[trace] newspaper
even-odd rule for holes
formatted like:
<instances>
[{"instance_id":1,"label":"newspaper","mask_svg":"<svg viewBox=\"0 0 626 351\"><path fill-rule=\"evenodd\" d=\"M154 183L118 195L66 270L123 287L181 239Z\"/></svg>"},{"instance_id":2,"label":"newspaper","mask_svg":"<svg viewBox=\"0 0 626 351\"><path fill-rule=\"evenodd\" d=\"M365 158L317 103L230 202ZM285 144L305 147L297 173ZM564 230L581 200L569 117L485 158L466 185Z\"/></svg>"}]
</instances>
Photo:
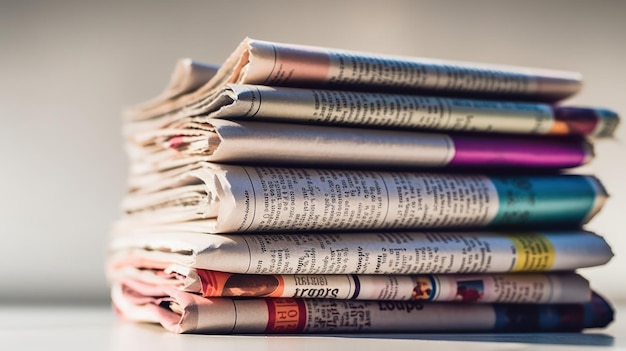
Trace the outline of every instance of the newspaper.
<instances>
[{"instance_id":1,"label":"newspaper","mask_svg":"<svg viewBox=\"0 0 626 351\"><path fill-rule=\"evenodd\" d=\"M109 245L109 260L113 263L133 259L154 261L222 272L244 274L394 274L398 275L421 274L451 274L565 271L605 264L613 257L611 248L603 238L591 232L577 230L553 232L368 232L354 233L337 232L325 233L308 233L208 235L186 232L178 232L164 225L162 229L141 227L132 232L123 232L114 236Z\"/></svg>"},{"instance_id":2,"label":"newspaper","mask_svg":"<svg viewBox=\"0 0 626 351\"><path fill-rule=\"evenodd\" d=\"M430 93L461 94L465 96L474 96L555 101L571 96L581 89L581 77L578 73L497 65L447 61L422 58L389 56L326 48L270 42L246 38L207 83L195 91L175 98L162 99L161 103L153 102L129 109L126 114L133 120L143 120L179 112L184 108L203 104L215 98L216 94L228 83L350 90L391 91Z\"/></svg>"},{"instance_id":3,"label":"newspaper","mask_svg":"<svg viewBox=\"0 0 626 351\"><path fill-rule=\"evenodd\" d=\"M144 105L146 107L160 104L166 101L173 100L185 94L192 93L205 84L217 73L219 66L204 63L187 58L179 59L171 76L168 84L162 93L156 97L153 101L149 102Z\"/></svg>"},{"instance_id":4,"label":"newspaper","mask_svg":"<svg viewBox=\"0 0 626 351\"><path fill-rule=\"evenodd\" d=\"M235 333L276 333L444 331L566 331L607 325L612 319L611 307L591 291L588 282L573 270L605 264L614 256L603 237L578 229L600 211L608 195L596 177L550 173L503 176L494 172L513 166L535 172L580 166L594 157L588 137L611 137L620 118L607 109L564 107L549 105L579 91L581 83L577 73L385 56L246 39L220 68L187 59L179 61L167 88L153 100L127 110L126 136L131 163L128 193L123 205L126 214L116 225L109 247L107 271L115 309L130 320L158 323L175 332ZM507 135L485 138L477 134L434 134L432 130L539 134L532 137ZM446 174L420 172L414 168L457 167ZM490 167L490 175L476 173L476 166ZM307 165L312 168L277 168L286 165Z\"/></svg>"},{"instance_id":5,"label":"newspaper","mask_svg":"<svg viewBox=\"0 0 626 351\"><path fill-rule=\"evenodd\" d=\"M188 164L207 162L277 165L293 165L315 167L331 166L338 167L361 167L374 165L397 168L474 167L573 168L589 162L593 156L592 145L581 138L565 139L540 139L528 137L492 137L382 130L312 126L303 127L295 124L214 120L209 123L191 123L172 128L148 131L136 134L130 139L129 154L134 165L131 171L137 174L168 170Z\"/></svg>"},{"instance_id":6,"label":"newspaper","mask_svg":"<svg viewBox=\"0 0 626 351\"><path fill-rule=\"evenodd\" d=\"M485 227L578 226L593 217L602 207L608 195L598 180L594 176L571 175L492 176L477 174L442 174L411 172L382 172L366 170L350 170L256 167L230 165L196 164L197 168L182 175L190 184L152 193L129 194L124 201L123 207L128 214L120 223L128 225L190 221L199 231L212 233L317 230L399 229L406 228Z\"/></svg>"},{"instance_id":7,"label":"newspaper","mask_svg":"<svg viewBox=\"0 0 626 351\"><path fill-rule=\"evenodd\" d=\"M591 292L588 281L578 274L572 273L527 273L505 274L367 275L346 274L326 275L284 275L238 274L194 268L175 264L169 265L157 261L146 264L147 260L130 258L109 264L108 274L109 280L120 282L131 279L150 284L175 287L180 290L201 295L205 297L255 297L316 298L358 300L386 300L401 301L405 300L446 301L469 303L582 303L590 300Z\"/></svg>"},{"instance_id":8,"label":"newspaper","mask_svg":"<svg viewBox=\"0 0 626 351\"><path fill-rule=\"evenodd\" d=\"M566 135L574 134L600 138L613 136L619 122L619 117L614 111L598 108L566 107L540 103L500 101L436 97L430 96L293 88L229 84L213 100L202 106L186 111L193 122L205 122L215 118L232 118L335 125L366 126L370 127L473 132Z\"/></svg>"},{"instance_id":9,"label":"newspaper","mask_svg":"<svg viewBox=\"0 0 626 351\"><path fill-rule=\"evenodd\" d=\"M159 323L168 330L177 333L229 334L234 333L265 333L269 334L300 333L444 332L531 332L535 331L550 332L579 331L586 328L603 328L613 320L614 311L608 302L595 293L590 302L583 304L475 304L436 303L417 301L369 301L310 299L262 298L250 299L242 298L206 298L169 287L144 284L134 281L129 281L122 284L113 284L112 289L112 299L117 311L126 319L139 322Z\"/></svg>"}]
</instances>

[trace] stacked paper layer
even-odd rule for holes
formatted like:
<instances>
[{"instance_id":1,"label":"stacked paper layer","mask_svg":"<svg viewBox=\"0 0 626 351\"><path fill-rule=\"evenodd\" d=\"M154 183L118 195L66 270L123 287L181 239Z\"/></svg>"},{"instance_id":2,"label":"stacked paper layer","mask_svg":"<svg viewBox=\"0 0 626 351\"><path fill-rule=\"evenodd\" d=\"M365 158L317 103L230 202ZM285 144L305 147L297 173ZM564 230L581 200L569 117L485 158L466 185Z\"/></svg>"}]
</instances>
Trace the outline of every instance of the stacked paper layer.
<instances>
[{"instance_id":1,"label":"stacked paper layer","mask_svg":"<svg viewBox=\"0 0 626 351\"><path fill-rule=\"evenodd\" d=\"M174 332L229 333L417 332L428 331L572 331L605 326L614 318L611 307L576 270L608 263L613 253L602 237L583 228L601 209L608 196L600 180L593 176L560 172L592 161L594 141L612 136L618 124L618 114L603 108L563 106L556 103L578 92L582 83L577 73L378 55L245 39L220 68L181 59L166 90L154 100L127 110L125 132L130 163L129 188L123 206L125 213L113 227L107 269L115 309L128 320L157 323Z\"/></svg>"}]
</instances>

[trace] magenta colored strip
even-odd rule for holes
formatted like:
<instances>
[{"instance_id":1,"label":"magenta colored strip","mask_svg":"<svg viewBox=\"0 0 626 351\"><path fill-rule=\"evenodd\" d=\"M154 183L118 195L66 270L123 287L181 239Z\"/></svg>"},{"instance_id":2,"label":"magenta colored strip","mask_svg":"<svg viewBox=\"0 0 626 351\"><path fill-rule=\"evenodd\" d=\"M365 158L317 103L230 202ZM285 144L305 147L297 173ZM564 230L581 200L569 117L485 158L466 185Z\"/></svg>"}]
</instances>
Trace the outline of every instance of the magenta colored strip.
<instances>
[{"instance_id":1,"label":"magenta colored strip","mask_svg":"<svg viewBox=\"0 0 626 351\"><path fill-rule=\"evenodd\" d=\"M545 139L538 137L533 139L527 138L510 138L476 137L452 136L455 147L455 154L449 165L454 166L490 166L505 167L509 166L528 167L563 168L569 168L583 165L587 160L586 153L587 147L584 141L558 140Z\"/></svg>"}]
</instances>

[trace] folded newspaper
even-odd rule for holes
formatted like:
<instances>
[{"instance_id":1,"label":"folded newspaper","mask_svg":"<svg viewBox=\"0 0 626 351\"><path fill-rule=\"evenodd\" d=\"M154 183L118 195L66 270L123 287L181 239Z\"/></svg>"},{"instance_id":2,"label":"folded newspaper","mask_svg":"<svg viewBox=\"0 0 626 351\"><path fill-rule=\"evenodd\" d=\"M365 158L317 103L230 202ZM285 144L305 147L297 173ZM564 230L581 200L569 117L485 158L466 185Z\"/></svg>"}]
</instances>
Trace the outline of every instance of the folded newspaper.
<instances>
[{"instance_id":1,"label":"folded newspaper","mask_svg":"<svg viewBox=\"0 0 626 351\"><path fill-rule=\"evenodd\" d=\"M193 233L142 228L134 233L128 232L115 236L110 243L110 262L122 262L131 258L140 259L216 271L245 274L447 274L564 271L606 264L613 256L610 246L603 238L593 233L581 230L541 232L374 232L348 233L344 232L310 233L205 235Z\"/></svg>"},{"instance_id":2,"label":"folded newspaper","mask_svg":"<svg viewBox=\"0 0 626 351\"><path fill-rule=\"evenodd\" d=\"M129 135L136 131L159 129L171 124L204 122L214 118L249 118L295 122L371 126L390 128L565 135L571 134L605 137L612 136L620 119L614 111L599 108L559 107L544 103L511 101L516 99L556 101L571 96L580 89L581 82L579 73L404 57L397 57L263 41L246 38L221 68L186 59L180 60L165 91L153 100L127 110L128 123L125 127ZM466 99L470 96L508 99L500 101ZM427 96L415 93L458 95L464 98ZM404 94L392 94L397 90Z\"/></svg>"},{"instance_id":3,"label":"folded newspaper","mask_svg":"<svg viewBox=\"0 0 626 351\"><path fill-rule=\"evenodd\" d=\"M159 172L200 162L239 163L245 164L353 167L370 167L375 164L380 167L409 168L512 168L568 168L580 166L590 161L593 157L592 144L581 138L550 138L498 136L456 135L356 128L317 126L305 126L293 124L219 120L215 120L205 123L191 123L172 128L145 131L129 137L128 150L132 163L132 176L153 172Z\"/></svg>"},{"instance_id":4,"label":"folded newspaper","mask_svg":"<svg viewBox=\"0 0 626 351\"><path fill-rule=\"evenodd\" d=\"M126 133L157 129L188 123L207 123L217 118L296 123L311 125L315 124L388 129L525 134L548 135L581 135L597 138L612 137L619 122L619 116L609 109L566 106L554 106L547 103L503 101L436 97L432 96L310 89L228 84L224 89L206 104L149 120L133 121L126 126Z\"/></svg>"},{"instance_id":5,"label":"folded newspaper","mask_svg":"<svg viewBox=\"0 0 626 351\"><path fill-rule=\"evenodd\" d=\"M108 280L122 283L128 280L134 280L147 284L172 287L191 293L199 294L205 297L255 297L316 298L362 300L395 300L451 301L465 303L581 303L590 301L591 293L588 281L578 274L568 272L546 273L486 274L423 274L419 275L307 274L241 274L213 271L140 258L131 256L109 263Z\"/></svg>"},{"instance_id":6,"label":"folded newspaper","mask_svg":"<svg viewBox=\"0 0 626 351\"><path fill-rule=\"evenodd\" d=\"M598 179L592 176L570 175L491 176L479 174L443 174L412 172L385 172L357 170L253 167L234 165L196 164L178 177L149 179L141 186L166 189L150 193L138 192L129 194L123 203L127 214L119 223L120 227L150 226L155 223L178 223L188 230L211 233L305 230L360 230L416 228L484 227L579 226L593 217L603 207L607 194Z\"/></svg>"},{"instance_id":7,"label":"folded newspaper","mask_svg":"<svg viewBox=\"0 0 626 351\"><path fill-rule=\"evenodd\" d=\"M472 132L491 132L521 134L584 135L599 138L612 136L619 122L619 116L613 111L601 108L566 107L540 103L484 100L414 95L292 88L229 84L212 102L201 109L188 111L192 121L205 122L215 118L230 118L264 120L318 124L361 126L426 130L438 130Z\"/></svg>"},{"instance_id":8,"label":"folded newspaper","mask_svg":"<svg viewBox=\"0 0 626 351\"><path fill-rule=\"evenodd\" d=\"M250 298L207 298L166 286L146 284L131 280L123 283L115 283L112 287L112 300L117 312L124 318L137 322L159 323L168 330L177 333L229 334L234 333L263 333L270 334L303 333L442 332L574 332L589 328L603 328L612 321L614 312L609 304L595 293L589 302L576 304L467 304L412 301L365 301L320 299Z\"/></svg>"},{"instance_id":9,"label":"folded newspaper","mask_svg":"<svg viewBox=\"0 0 626 351\"><path fill-rule=\"evenodd\" d=\"M214 99L215 95L229 83L350 90L377 91L425 92L452 95L491 97L554 101L566 98L578 92L581 87L581 74L573 72L448 61L423 58L394 56L318 47L264 41L246 38L207 82L195 90L191 86L163 94L157 99L128 110L128 115L134 119L145 119L173 112ZM175 76L180 82L185 72L193 72L193 69L184 69L185 63L195 68L189 61L182 61ZM206 79L210 75L202 75Z\"/></svg>"}]
</instances>

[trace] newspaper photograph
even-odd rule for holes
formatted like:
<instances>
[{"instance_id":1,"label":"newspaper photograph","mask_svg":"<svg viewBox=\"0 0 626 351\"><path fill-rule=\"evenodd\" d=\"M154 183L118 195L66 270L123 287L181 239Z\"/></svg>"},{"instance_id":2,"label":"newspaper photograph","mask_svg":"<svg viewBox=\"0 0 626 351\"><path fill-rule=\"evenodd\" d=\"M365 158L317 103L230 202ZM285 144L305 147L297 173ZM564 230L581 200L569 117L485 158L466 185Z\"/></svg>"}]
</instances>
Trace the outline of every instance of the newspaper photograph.
<instances>
[{"instance_id":1,"label":"newspaper photograph","mask_svg":"<svg viewBox=\"0 0 626 351\"><path fill-rule=\"evenodd\" d=\"M501 176L466 173L456 174L409 172L385 172L362 170L284 168L205 164L197 164L197 168L182 175L191 184L152 193L129 194L122 205L127 214L120 223L140 223L144 224L195 221L203 232L213 233L309 230L360 230L422 228L534 227L579 226L592 218L602 207L608 195L598 179L592 176L570 174Z\"/></svg>"},{"instance_id":2,"label":"newspaper photograph","mask_svg":"<svg viewBox=\"0 0 626 351\"><path fill-rule=\"evenodd\" d=\"M134 164L139 164L134 169L146 172L165 171L188 164L206 162L304 166L315 167L331 166L340 167L369 167L373 165L404 169L453 167L470 168L506 167L554 169L574 168L587 163L593 158L593 150L590 143L581 138L544 138L500 136L491 137L417 132L319 126L303 126L294 124L220 120L215 119L205 123L192 123L173 128L148 131L137 134L130 138L129 155Z\"/></svg>"},{"instance_id":3,"label":"newspaper photograph","mask_svg":"<svg viewBox=\"0 0 626 351\"><path fill-rule=\"evenodd\" d=\"M591 292L588 281L580 275L570 272L548 273L478 274L374 275L339 274L333 275L285 275L239 274L207 270L174 264L169 265L158 262L146 264L145 260L140 260L129 257L116 262L110 262L108 276L110 280L121 282L130 279L149 284L175 287L180 290L201 295L205 297L266 297L344 299L349 300L388 300L399 301L410 300L433 301L445 301L465 303L582 303L590 300ZM161 266L167 266L164 270Z\"/></svg>"},{"instance_id":4,"label":"newspaper photograph","mask_svg":"<svg viewBox=\"0 0 626 351\"><path fill-rule=\"evenodd\" d=\"M551 102L563 99L577 93L581 87L581 74L574 72L439 60L423 58L382 55L345 50L271 42L246 38L226 60L211 79L195 91L177 96L166 94L158 101L153 101L128 109L126 115L133 120L143 120L176 113L193 104L200 104L212 99L229 83L350 90L389 91L438 94L461 94L465 96L533 100Z\"/></svg>"},{"instance_id":5,"label":"newspaper photograph","mask_svg":"<svg viewBox=\"0 0 626 351\"><path fill-rule=\"evenodd\" d=\"M613 319L614 311L606 300L594 293L590 302L578 304L473 304L439 303L416 301L370 301L310 299L262 298L251 299L231 298L207 298L168 287L149 285L129 280L123 284L114 284L112 288L112 299L117 312L125 319L137 322L158 323L171 332L180 333L230 334L243 333L260 333L273 334L300 333L443 332L577 332L584 329L606 327Z\"/></svg>"},{"instance_id":6,"label":"newspaper photograph","mask_svg":"<svg viewBox=\"0 0 626 351\"><path fill-rule=\"evenodd\" d=\"M109 246L109 264L127 261L131 258L153 261L215 271L244 274L451 274L567 271L606 264L613 256L611 248L603 238L594 233L580 230L544 232L440 232L311 233L207 235L187 232L177 232L164 225L160 232L157 228L139 228L134 232L121 232L113 238Z\"/></svg>"}]
</instances>

